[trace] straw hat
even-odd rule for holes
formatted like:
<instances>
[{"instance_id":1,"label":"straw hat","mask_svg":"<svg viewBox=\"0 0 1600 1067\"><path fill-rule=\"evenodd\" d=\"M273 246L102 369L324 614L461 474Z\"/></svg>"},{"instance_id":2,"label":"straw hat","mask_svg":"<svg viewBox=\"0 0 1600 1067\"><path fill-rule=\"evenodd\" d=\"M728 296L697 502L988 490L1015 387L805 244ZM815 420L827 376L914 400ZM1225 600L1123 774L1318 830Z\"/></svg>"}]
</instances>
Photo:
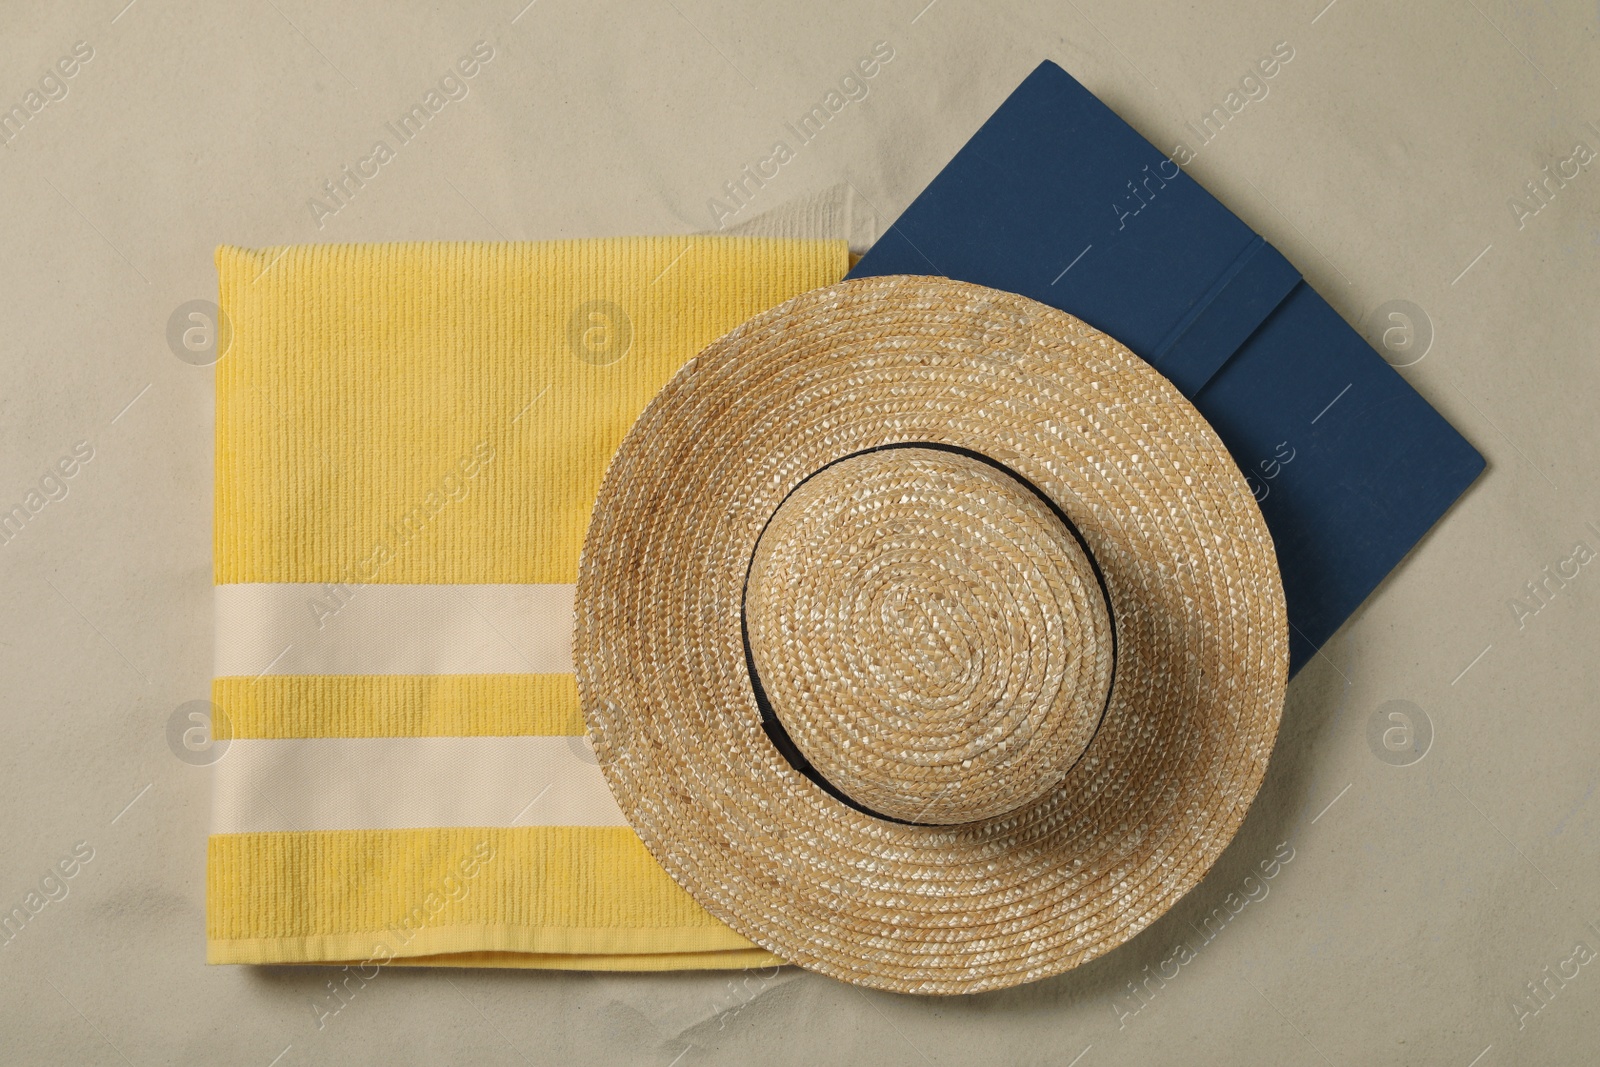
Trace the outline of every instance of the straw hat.
<instances>
[{"instance_id":1,"label":"straw hat","mask_svg":"<svg viewBox=\"0 0 1600 1067\"><path fill-rule=\"evenodd\" d=\"M896 991L949 994L997 988L1061 972L1115 947L1152 922L1204 876L1235 832L1259 786L1278 727L1287 673L1286 612L1271 539L1244 478L1206 421L1163 377L1117 342L1072 317L1024 298L943 278L896 277L847 281L805 294L740 326L688 363L645 410L611 463L593 513L580 568L574 655L581 701L600 765L621 808L652 854L709 912L782 958L843 980Z\"/></svg>"}]
</instances>

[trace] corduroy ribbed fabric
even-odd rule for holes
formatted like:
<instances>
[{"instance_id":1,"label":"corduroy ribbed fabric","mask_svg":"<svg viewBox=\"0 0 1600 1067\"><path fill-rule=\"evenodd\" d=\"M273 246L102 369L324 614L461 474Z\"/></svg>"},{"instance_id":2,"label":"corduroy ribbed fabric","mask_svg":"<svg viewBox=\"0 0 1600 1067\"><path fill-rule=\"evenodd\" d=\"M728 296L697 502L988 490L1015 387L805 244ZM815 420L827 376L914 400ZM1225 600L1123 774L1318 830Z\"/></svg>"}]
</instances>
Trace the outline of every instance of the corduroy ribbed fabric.
<instances>
[{"instance_id":1,"label":"corduroy ribbed fabric","mask_svg":"<svg viewBox=\"0 0 1600 1067\"><path fill-rule=\"evenodd\" d=\"M224 335L232 338L217 367L215 582L301 586L275 599L282 618L229 621L217 640L233 669L213 682L216 741L288 746L258 809L273 818L271 795L315 780L318 740L376 739L569 737L572 756L562 775L594 774L571 675L531 669L565 655L571 620L507 617L476 606L472 587L572 584L590 509L608 460L643 406L687 359L732 327L798 293L839 280L848 268L844 242L691 237L492 244L409 244L217 250ZM527 780L511 791L496 825L302 829L213 834L207 860L207 960L218 963L393 963L641 970L765 965L775 960L709 915L669 879L627 827L540 823L563 779ZM395 666L437 636L460 643L460 621L373 608L369 585L431 586L430 597L459 595L475 630L462 658L484 641L493 661L529 664L527 672L456 674ZM262 784L237 780L225 750L214 766L219 799ZM290 673L295 662L351 664L340 674ZM475 780L470 762L446 769L464 784ZM427 810L429 797L406 796L407 810Z\"/></svg>"}]
</instances>

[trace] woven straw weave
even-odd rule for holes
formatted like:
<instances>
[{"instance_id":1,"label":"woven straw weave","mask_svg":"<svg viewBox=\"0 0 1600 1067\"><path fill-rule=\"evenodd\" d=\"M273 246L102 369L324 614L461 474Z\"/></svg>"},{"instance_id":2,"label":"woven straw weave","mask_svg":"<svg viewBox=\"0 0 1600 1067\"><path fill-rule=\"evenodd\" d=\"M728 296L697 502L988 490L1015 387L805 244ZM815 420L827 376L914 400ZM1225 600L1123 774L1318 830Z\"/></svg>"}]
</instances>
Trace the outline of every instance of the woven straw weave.
<instances>
[{"instance_id":1,"label":"woven straw weave","mask_svg":"<svg viewBox=\"0 0 1600 1067\"><path fill-rule=\"evenodd\" d=\"M574 656L582 706L612 793L653 855L710 912L781 957L845 980L897 991L950 994L1001 987L1067 970L1128 940L1200 880L1235 832L1260 783L1279 723L1288 664L1284 603L1271 540L1243 477L1206 422L1166 380L1121 345L1076 319L1023 298L940 278L853 280L805 294L738 327L684 367L645 411L610 464L580 562ZM757 684L778 724L813 771L802 774L765 729Z\"/></svg>"}]
</instances>

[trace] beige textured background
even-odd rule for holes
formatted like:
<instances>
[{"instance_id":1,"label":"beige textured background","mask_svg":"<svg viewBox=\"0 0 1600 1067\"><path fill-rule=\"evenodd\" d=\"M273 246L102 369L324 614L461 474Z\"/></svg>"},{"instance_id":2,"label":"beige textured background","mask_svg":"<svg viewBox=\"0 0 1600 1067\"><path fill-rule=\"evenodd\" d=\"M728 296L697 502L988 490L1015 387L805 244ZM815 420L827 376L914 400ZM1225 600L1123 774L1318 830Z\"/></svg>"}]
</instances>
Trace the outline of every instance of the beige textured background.
<instances>
[{"instance_id":1,"label":"beige textured background","mask_svg":"<svg viewBox=\"0 0 1600 1067\"><path fill-rule=\"evenodd\" d=\"M1600 966L1574 947L1600 948L1597 650L1600 570L1584 563L1536 614L1511 607L1547 567L1600 548L1596 423L1600 163L1584 168L1521 223L1508 201L1583 143L1600 151L1596 4L1529 0L1214 4L941 0L753 6L728 0L423 4L342 12L305 0L234 4L109 0L0 10L0 107L18 103L78 40L94 55L0 150L0 503L9 510L80 440L95 454L20 534L1 547L0 910L10 910L80 840L95 851L69 887L0 951L0 1058L9 1063L638 1063L1113 1064L1137 1062L1492 1065L1594 1062ZM1067 976L1005 993L938 1002L869 993L806 974L629 976L388 970L319 1031L311 1006L326 971L203 967L202 888L208 773L174 758L165 737L174 708L208 694L212 372L174 358L166 321L185 300L214 297L213 245L681 233L712 225L706 202L881 40L896 58L735 220L848 184L858 238L900 211L1041 57L1060 62L1165 149L1282 40L1296 56L1188 169L1289 256L1351 322L1391 299L1417 304L1434 334L1426 356L1402 372L1489 457L1490 471L1291 688L1281 739L1261 797L1224 861L1176 910L1125 947ZM480 39L496 50L482 74L341 211L317 225L306 203ZM1368 726L1388 700L1410 701L1432 725L1431 750L1409 767L1379 760ZM1195 956L1142 1001L1128 991L1183 943ZM1196 930L1247 889L1256 896L1208 942ZM1244 881L1283 842L1294 855L1269 882Z\"/></svg>"}]
</instances>

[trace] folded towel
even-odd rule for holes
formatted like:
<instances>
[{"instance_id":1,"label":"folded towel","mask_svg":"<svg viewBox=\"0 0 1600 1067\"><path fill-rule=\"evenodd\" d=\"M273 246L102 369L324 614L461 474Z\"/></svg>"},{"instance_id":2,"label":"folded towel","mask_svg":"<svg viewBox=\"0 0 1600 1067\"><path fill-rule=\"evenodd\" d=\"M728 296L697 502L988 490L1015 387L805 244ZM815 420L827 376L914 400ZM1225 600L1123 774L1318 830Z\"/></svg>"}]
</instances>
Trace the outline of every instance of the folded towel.
<instances>
[{"instance_id":1,"label":"folded towel","mask_svg":"<svg viewBox=\"0 0 1600 1067\"><path fill-rule=\"evenodd\" d=\"M217 367L214 738L228 746L215 764L207 875L207 959L213 963L385 963L635 970L762 966L776 961L701 909L655 863L618 812L584 736L570 660L572 589L590 509L609 458L644 405L686 360L730 328L800 292L840 280L849 265L844 241L690 237L495 244L404 244L217 251L222 313L232 341Z\"/></svg>"}]
</instances>

